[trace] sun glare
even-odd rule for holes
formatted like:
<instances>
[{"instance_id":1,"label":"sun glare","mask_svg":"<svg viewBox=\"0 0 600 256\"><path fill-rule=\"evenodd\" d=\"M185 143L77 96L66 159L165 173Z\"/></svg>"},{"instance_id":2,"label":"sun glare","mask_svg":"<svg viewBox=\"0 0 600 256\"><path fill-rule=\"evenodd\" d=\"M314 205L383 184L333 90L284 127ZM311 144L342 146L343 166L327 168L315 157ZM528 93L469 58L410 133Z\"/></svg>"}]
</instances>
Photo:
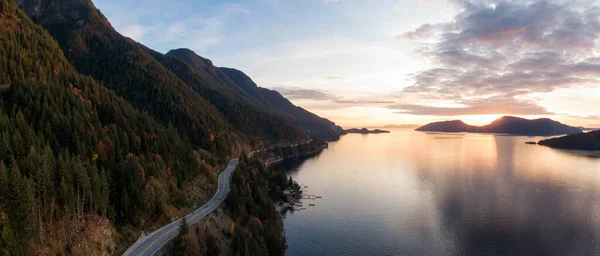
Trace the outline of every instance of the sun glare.
<instances>
[{"instance_id":1,"label":"sun glare","mask_svg":"<svg viewBox=\"0 0 600 256\"><path fill-rule=\"evenodd\" d=\"M454 119L458 119L461 120L466 123L472 125L484 125L488 124L497 119L505 115L501 114L492 114L490 115L472 115L458 116Z\"/></svg>"}]
</instances>

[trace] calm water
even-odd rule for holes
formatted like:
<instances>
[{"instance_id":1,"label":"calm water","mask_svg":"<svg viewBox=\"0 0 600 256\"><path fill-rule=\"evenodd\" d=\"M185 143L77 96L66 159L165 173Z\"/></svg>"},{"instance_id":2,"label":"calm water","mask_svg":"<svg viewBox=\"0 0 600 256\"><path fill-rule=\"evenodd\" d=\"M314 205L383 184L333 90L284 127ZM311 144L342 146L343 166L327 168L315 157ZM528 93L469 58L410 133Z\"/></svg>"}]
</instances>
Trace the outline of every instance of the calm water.
<instances>
[{"instance_id":1,"label":"calm water","mask_svg":"<svg viewBox=\"0 0 600 256\"><path fill-rule=\"evenodd\" d=\"M364 135L353 134L344 136L318 156L291 167L289 163L281 168L287 168L294 179L308 186L304 193L324 196L316 200L303 200L306 210L286 214L284 221L289 244L288 255L600 255L600 158L586 157L534 145L525 145L524 141L539 140L525 137L478 134L448 134L415 132L411 130L397 130L390 134Z\"/></svg>"}]
</instances>

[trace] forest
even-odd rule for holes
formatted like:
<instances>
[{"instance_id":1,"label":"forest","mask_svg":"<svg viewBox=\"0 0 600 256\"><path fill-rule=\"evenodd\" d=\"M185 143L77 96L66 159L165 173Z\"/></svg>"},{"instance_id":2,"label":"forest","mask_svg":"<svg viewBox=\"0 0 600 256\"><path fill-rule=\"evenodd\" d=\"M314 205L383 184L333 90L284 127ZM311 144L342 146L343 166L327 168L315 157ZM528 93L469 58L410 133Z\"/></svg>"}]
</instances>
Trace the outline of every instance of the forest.
<instances>
[{"instance_id":1,"label":"forest","mask_svg":"<svg viewBox=\"0 0 600 256\"><path fill-rule=\"evenodd\" d=\"M60 243L65 247L70 246L70 235L77 231L81 222L90 214L104 216L119 226L128 225L138 227L162 217L171 196L187 181L197 176L209 167L193 154L191 142L171 125L164 126L147 113L137 110L126 101L88 76L79 74L67 60L56 42L40 27L36 25L11 1L0 1L0 71L0 150L0 246L2 255L31 255L32 245L48 243L56 230L62 231Z\"/></svg>"},{"instance_id":2,"label":"forest","mask_svg":"<svg viewBox=\"0 0 600 256\"><path fill-rule=\"evenodd\" d=\"M278 213L275 210L273 201L269 196L269 192L270 188L279 186L282 191L287 183L285 174L273 175L257 158L249 159L246 157L242 157L237 170L233 174L231 190L226 201L226 205L236 223L234 232L229 249L229 255L284 255L285 249L285 239L282 234L283 230L283 224ZM278 177L284 176L283 181Z\"/></svg>"},{"instance_id":3,"label":"forest","mask_svg":"<svg viewBox=\"0 0 600 256\"><path fill-rule=\"evenodd\" d=\"M28 255L41 253L72 253L73 245L81 241L86 223L95 218L108 220L119 236L135 236L134 232L169 221L174 213L168 210L187 204L179 196L184 193L187 184L203 181L208 184L215 183L215 170L245 150L303 142L308 139L306 133L287 119L268 112L231 94L202 77L181 59L156 52L117 33L90 1L66 1L56 5L48 1L24 1L0 0L0 255ZM279 216L275 212L268 192L278 188L274 184L286 182L285 175L271 175L259 160L243 158L234 176L231 197L225 204L239 228L234 229L229 250L232 254L278 255L284 253L284 240ZM130 237L116 243L130 243Z\"/></svg>"}]
</instances>

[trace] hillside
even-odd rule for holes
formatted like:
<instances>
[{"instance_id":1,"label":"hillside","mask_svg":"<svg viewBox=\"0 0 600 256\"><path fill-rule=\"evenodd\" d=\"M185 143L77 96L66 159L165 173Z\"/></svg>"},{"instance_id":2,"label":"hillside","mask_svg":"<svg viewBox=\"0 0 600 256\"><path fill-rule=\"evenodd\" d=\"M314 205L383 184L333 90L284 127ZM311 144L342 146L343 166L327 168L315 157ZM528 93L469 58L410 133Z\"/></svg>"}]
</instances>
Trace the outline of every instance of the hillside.
<instances>
[{"instance_id":1,"label":"hillside","mask_svg":"<svg viewBox=\"0 0 600 256\"><path fill-rule=\"evenodd\" d=\"M169 219L167 210L184 183L208 172L209 167L202 162L211 163L212 159L195 156L189 141L181 137L175 128L163 125L147 113L137 110L124 99L87 76L80 74L65 57L57 42L42 28L33 23L17 6L13 0L0 0L0 70L8 70L0 74L0 255L36 255L40 253L53 255L71 252L80 255L115 254L115 240L119 239L112 226L117 226L121 233L129 227L143 228L147 223ZM104 236L90 236L94 232L104 231L88 226L106 227Z\"/></svg>"},{"instance_id":2,"label":"hillside","mask_svg":"<svg viewBox=\"0 0 600 256\"><path fill-rule=\"evenodd\" d=\"M556 138L548 139L539 141L538 144L554 148L566 149L579 150L600 150L600 130L584 133L569 135Z\"/></svg>"},{"instance_id":3,"label":"hillside","mask_svg":"<svg viewBox=\"0 0 600 256\"><path fill-rule=\"evenodd\" d=\"M240 120L234 114L222 112L223 108L219 109L160 63L149 49L119 34L89 0L64 0L59 2L46 0L19 0L20 5L32 19L47 30L57 41L69 60L79 72L91 76L126 99L134 106L147 112L165 125L171 124L195 145L221 156L231 155L239 151L254 140L262 140L269 143L276 143L288 140L303 140L304 135L292 126L275 120L270 130L262 130L260 126L268 117L245 116L246 119Z\"/></svg>"},{"instance_id":4,"label":"hillside","mask_svg":"<svg viewBox=\"0 0 600 256\"><path fill-rule=\"evenodd\" d=\"M285 141L283 140L293 141L304 137L304 133L287 119L277 116L262 110L250 103L241 99L235 97L230 92L221 90L195 73L188 64L178 58L165 55L148 49L152 56L171 72L176 75L192 89L204 98L208 102L217 108L222 115L228 120L230 125L237 131L239 135L247 138L256 149L262 145L269 144L259 138L282 138L278 140L271 140L270 142L275 143Z\"/></svg>"},{"instance_id":5,"label":"hillside","mask_svg":"<svg viewBox=\"0 0 600 256\"><path fill-rule=\"evenodd\" d=\"M427 131L448 132L476 132L477 127L469 125L459 120L454 120L450 121L433 122L415 129L417 131Z\"/></svg>"},{"instance_id":6,"label":"hillside","mask_svg":"<svg viewBox=\"0 0 600 256\"><path fill-rule=\"evenodd\" d=\"M569 126L547 118L531 119L533 120L510 116L504 116L487 125L481 126L474 126L466 124L459 120L430 123L415 130L420 131L453 132L497 133L521 135L540 136L546 136L566 134L572 134L581 133L582 131L575 127Z\"/></svg>"},{"instance_id":7,"label":"hillside","mask_svg":"<svg viewBox=\"0 0 600 256\"><path fill-rule=\"evenodd\" d=\"M253 80L241 71L230 68L215 67L211 61L199 56L189 49L177 49L169 51L166 55L178 58L188 63L194 72L203 80L211 84L217 89L225 93L229 93L238 99L252 104L257 107L263 110L279 116L291 121L313 137L328 139L333 139L338 138L342 128L337 127L334 123L326 119L320 117L300 107L296 106L276 91L260 87L255 84Z\"/></svg>"}]
</instances>

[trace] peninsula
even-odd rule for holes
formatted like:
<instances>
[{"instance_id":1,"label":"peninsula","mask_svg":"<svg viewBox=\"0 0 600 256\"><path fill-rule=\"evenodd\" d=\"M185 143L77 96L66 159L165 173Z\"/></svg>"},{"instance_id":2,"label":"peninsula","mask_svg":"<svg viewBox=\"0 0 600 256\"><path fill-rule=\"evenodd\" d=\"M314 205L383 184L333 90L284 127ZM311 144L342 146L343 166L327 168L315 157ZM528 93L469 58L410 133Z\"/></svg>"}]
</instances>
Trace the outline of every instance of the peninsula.
<instances>
[{"instance_id":1,"label":"peninsula","mask_svg":"<svg viewBox=\"0 0 600 256\"><path fill-rule=\"evenodd\" d=\"M547 146L553 148L565 149L576 150L600 150L600 129L595 131L589 132L570 135L554 138L542 140L537 143L540 145Z\"/></svg>"}]
</instances>

